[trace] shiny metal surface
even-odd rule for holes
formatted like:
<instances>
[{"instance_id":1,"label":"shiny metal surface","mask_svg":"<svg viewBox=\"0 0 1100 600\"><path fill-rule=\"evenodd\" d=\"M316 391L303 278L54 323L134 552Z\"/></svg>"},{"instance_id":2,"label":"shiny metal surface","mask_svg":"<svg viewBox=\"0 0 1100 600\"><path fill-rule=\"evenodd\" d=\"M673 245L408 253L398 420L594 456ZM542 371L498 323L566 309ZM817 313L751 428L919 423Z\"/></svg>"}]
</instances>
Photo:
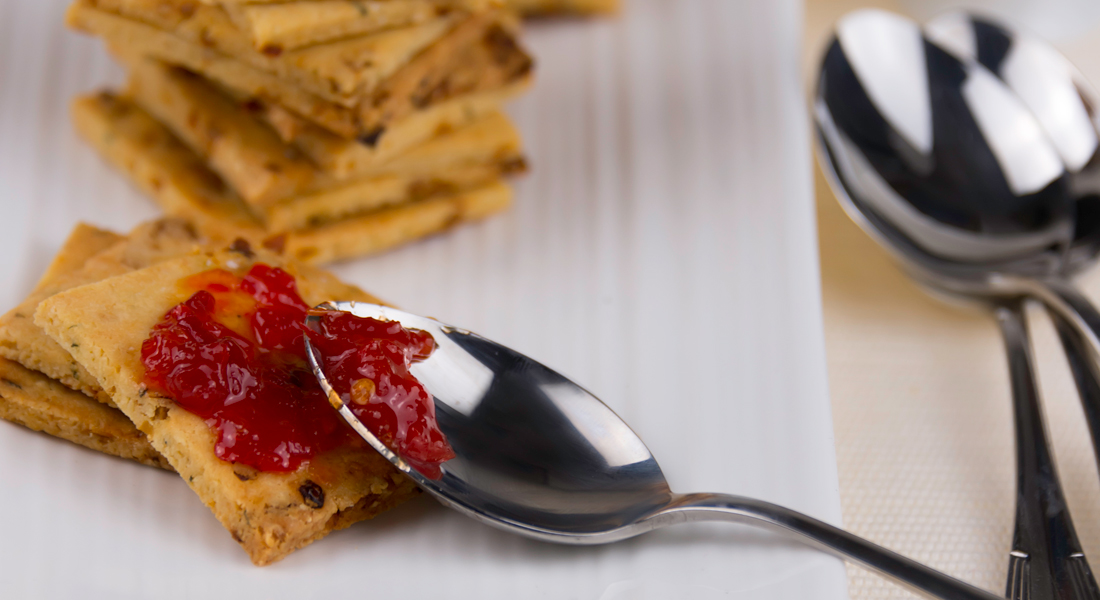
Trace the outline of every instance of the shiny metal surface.
<instances>
[{"instance_id":1,"label":"shiny metal surface","mask_svg":"<svg viewBox=\"0 0 1100 600\"><path fill-rule=\"evenodd\" d=\"M1100 365L1092 357L1088 343L1073 326L1068 323L1061 315L1054 313L1052 317L1069 364L1082 404L1093 443L1098 468L1100 468L1100 436Z\"/></svg>"},{"instance_id":2,"label":"shiny metal surface","mask_svg":"<svg viewBox=\"0 0 1100 600\"><path fill-rule=\"evenodd\" d=\"M1079 158L1091 150L1088 133L1073 139L1069 128L1057 139L1047 130L1058 124L1048 115L1039 118L1031 109L1044 103L1036 89L1023 98L978 59L990 53L963 33L958 19L932 26L929 36L914 22L885 11L865 10L844 17L823 61L814 108L821 161L848 215L892 253L915 278L932 288L992 303L1006 339L1016 412L1019 489L1017 499L1016 545L1012 554L1008 591L1013 598L1100 598L1078 543L1070 544L1073 528L1064 504L1057 506L1062 495L1045 436L1019 304L1021 296L1036 296L1065 318L1063 322L1091 347L1088 360L1095 365L1100 315L1063 277L1088 261L1070 262L1075 240L1087 247L1090 237L1076 234L1078 194L1072 179L1092 161ZM1079 369L1082 378L1095 373ZM883 90L905 90L901 95Z\"/></svg>"},{"instance_id":3,"label":"shiny metal surface","mask_svg":"<svg viewBox=\"0 0 1100 600\"><path fill-rule=\"evenodd\" d=\"M430 333L439 345L429 359L413 365L412 372L434 396L438 421L457 456L443 465L441 479L429 479L383 446L358 420L328 384L314 349L307 340L307 357L334 407L369 443L445 505L486 524L539 540L568 544L602 544L627 539L668 525L697 521L727 521L759 526L794 536L804 542L880 572L916 590L943 599L991 599L996 597L809 516L761 500L722 494L678 494L671 491L659 465L639 437L607 406L586 390L530 358L470 332L430 319L379 305L331 301L316 307L320 310L343 310L359 316L390 320Z\"/></svg>"},{"instance_id":4,"label":"shiny metal surface","mask_svg":"<svg viewBox=\"0 0 1100 600\"><path fill-rule=\"evenodd\" d=\"M925 25L924 29L929 38L957 56L981 63L1006 84L1037 118L1047 136L1057 148L1070 177L1070 192L1076 204L1076 224L1074 242L1061 270L1070 275L1091 265L1100 251L1100 162L1097 152L1100 147L1100 137L1098 133L1100 98L1093 87L1073 65L1053 47L1040 39L1013 29L989 17L959 12L940 15Z\"/></svg>"},{"instance_id":5,"label":"shiny metal surface","mask_svg":"<svg viewBox=\"0 0 1100 600\"><path fill-rule=\"evenodd\" d=\"M1100 251L1100 138L1098 132L1100 99L1095 90L1073 65L1055 49L1038 38L1016 31L988 17L955 12L941 15L924 26L929 37L958 56L981 63L1018 95L1040 122L1047 135L1059 149L1070 178L1070 193L1075 200L1076 222L1073 242L1062 262L1060 271L1067 277L1094 264ZM1094 449L1100 466L1100 363L1090 359L1090 332L1100 331L1100 319L1091 303L1061 276L1051 276L1039 284L1024 282L1053 309L1062 342L1070 362L1092 436Z\"/></svg>"},{"instance_id":6,"label":"shiny metal surface","mask_svg":"<svg viewBox=\"0 0 1100 600\"><path fill-rule=\"evenodd\" d=\"M1017 447L1017 512L1006 587L1008 599L1017 600L1054 598L1069 599L1100 599L1100 592L1076 535L1058 479L1039 400L1022 300L1014 300L1000 306L994 310L1006 344L1011 379Z\"/></svg>"}]
</instances>

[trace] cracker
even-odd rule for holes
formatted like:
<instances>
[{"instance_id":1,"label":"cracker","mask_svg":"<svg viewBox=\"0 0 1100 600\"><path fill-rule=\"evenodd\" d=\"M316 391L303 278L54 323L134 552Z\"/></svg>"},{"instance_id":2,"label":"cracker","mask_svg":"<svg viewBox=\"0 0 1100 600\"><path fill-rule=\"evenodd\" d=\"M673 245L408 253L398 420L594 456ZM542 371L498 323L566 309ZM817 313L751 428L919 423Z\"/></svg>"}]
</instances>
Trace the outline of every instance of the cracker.
<instances>
[{"instance_id":1,"label":"cracker","mask_svg":"<svg viewBox=\"0 0 1100 600\"><path fill-rule=\"evenodd\" d=\"M322 213L304 206L315 202L305 198L321 190L341 195L345 208L338 212L326 211L328 218L377 206L377 201L366 199L356 205L355 198L376 192L369 181L350 183L319 172L316 166L278 138L274 131L259 121L245 105L235 103L201 78L152 60L143 59L135 62L131 74L129 92L136 103L163 123L196 152L261 216L267 215L269 228L278 231L300 227L304 222L294 223L280 217L287 205L295 204L297 214ZM430 177L450 184L457 189L471 185L472 170L485 171L486 162L504 163L518 157L519 137L513 126L500 113L494 113L482 123L475 123L412 148L368 171L357 173L359 179L398 174L403 176L406 185L415 185ZM392 187L396 182L378 182L392 189L382 194L394 201ZM319 207L331 202L321 198L316 201ZM456 164L471 168L454 170Z\"/></svg>"},{"instance_id":2,"label":"cracker","mask_svg":"<svg viewBox=\"0 0 1100 600\"><path fill-rule=\"evenodd\" d=\"M106 454L134 460L143 464L170 470L170 466L162 456L155 451L144 434L140 431L119 411L68 388L58 382L9 360L0 358L0 418Z\"/></svg>"},{"instance_id":3,"label":"cracker","mask_svg":"<svg viewBox=\"0 0 1100 600\"><path fill-rule=\"evenodd\" d=\"M461 96L414 113L385 130L369 144L343 138L317 127L305 124L298 129L294 144L325 172L339 180L363 177L377 171L378 165L393 158L400 153L445 131L464 127L498 111L501 105L526 91L532 80L528 77L496 90Z\"/></svg>"},{"instance_id":4,"label":"cracker","mask_svg":"<svg viewBox=\"0 0 1100 600\"><path fill-rule=\"evenodd\" d=\"M144 435L119 411L65 386L59 382L10 360L0 358L0 418L107 454L132 459L147 465L170 469L165 460L153 450ZM34 289L40 290L79 269L93 256L125 240L123 236L79 222L60 249Z\"/></svg>"},{"instance_id":5,"label":"cracker","mask_svg":"<svg viewBox=\"0 0 1100 600\"><path fill-rule=\"evenodd\" d=\"M311 186L317 170L310 161L280 140L274 131L198 76L152 60L139 60L133 64L127 91L136 103L171 129L176 136L207 161L208 165L248 204L258 206L269 204L301 193Z\"/></svg>"},{"instance_id":6,"label":"cracker","mask_svg":"<svg viewBox=\"0 0 1100 600\"><path fill-rule=\"evenodd\" d=\"M142 382L144 371L138 350L152 328L170 308L189 295L176 284L180 279L212 268L247 269L252 261L241 254L223 252L196 254L163 262L142 270L58 294L41 303L35 320L60 343L73 348L74 357L101 381L123 413L136 424L243 547L256 565L268 564L338 528L372 516L418 493L415 486L370 448L345 448L316 458L290 473L262 472L221 461L214 454L214 434L201 418L180 408L172 400L147 391ZM334 298L376 301L371 296L291 264L281 265L297 277L300 295L311 304ZM302 488L323 489L323 503L308 503ZM264 262L278 265L278 260L263 256Z\"/></svg>"},{"instance_id":7,"label":"cracker","mask_svg":"<svg viewBox=\"0 0 1100 600\"><path fill-rule=\"evenodd\" d=\"M491 91L527 78L533 70L533 60L519 45L506 15L496 10L476 15L458 24L451 32L424 50L411 62L380 84L379 88L361 102L359 108L359 120L368 137L374 138L388 127L414 113L448 100L482 92Z\"/></svg>"},{"instance_id":8,"label":"cracker","mask_svg":"<svg viewBox=\"0 0 1100 600\"><path fill-rule=\"evenodd\" d=\"M562 14L603 14L619 12L621 5L621 0L501 0L502 5L529 15ZM227 8L232 7L241 7L250 5L265 6L286 2L284 0L200 0L208 4L221 5ZM294 4L303 4L318 3L318 0L297 0Z\"/></svg>"},{"instance_id":9,"label":"cracker","mask_svg":"<svg viewBox=\"0 0 1100 600\"><path fill-rule=\"evenodd\" d=\"M108 45L116 55L152 57L199 73L225 87L239 91L243 95L279 104L335 134L350 138L360 134L355 110L326 100L287 83L276 76L182 39L149 25L75 3L67 11L68 24L72 27L104 38Z\"/></svg>"},{"instance_id":10,"label":"cracker","mask_svg":"<svg viewBox=\"0 0 1100 600\"><path fill-rule=\"evenodd\" d=\"M460 223L481 219L508 208L512 200L512 190L508 185L498 181L483 187L427 199L373 212L362 216L345 219L331 224L279 236L277 246L288 256L309 264L324 264L379 252L444 231Z\"/></svg>"},{"instance_id":11,"label":"cracker","mask_svg":"<svg viewBox=\"0 0 1100 600\"><path fill-rule=\"evenodd\" d=\"M52 293L49 288L60 279L80 269L90 258L121 242L124 238L110 231L104 230L79 222L61 247L32 291L31 296ZM33 312L35 305L23 303L22 310L17 308L0 318L0 355L16 360L23 359L33 368L36 363L27 349L36 345L34 339L19 341L19 334L29 332L33 335L41 332L30 321L29 317ZM51 352L51 356L64 360L63 354ZM95 394L95 387L86 389L90 394ZM46 340L45 345L52 349L53 343ZM110 401L106 396L101 396L102 401Z\"/></svg>"},{"instance_id":12,"label":"cracker","mask_svg":"<svg viewBox=\"0 0 1100 600\"><path fill-rule=\"evenodd\" d=\"M155 186L136 181L166 212L193 221L209 238L227 240L239 233L250 239L263 238L269 246L283 249L313 264L381 251L441 230L461 221L479 218L509 205L510 192L496 184L463 193L445 189L432 190L449 194L410 202L419 195L406 197L390 208L339 221L329 225L284 233L258 232L255 227L235 231L230 220L221 218L224 213L239 214L243 203L226 190L220 200L212 201L204 182L207 177L191 177L191 168L203 169L201 160L173 137L170 131L125 99L104 94L76 99L73 106L79 128L108 159L131 178L141 175L148 181L161 182ZM445 156L433 156L430 146L421 158L426 166L445 160ZM517 168L516 159L497 163L502 172ZM151 153L141 151L145 147L172 148L172 152ZM104 139L114 140L108 148L95 141ZM354 203L362 203L364 198L356 198ZM443 143L435 148L447 148Z\"/></svg>"},{"instance_id":13,"label":"cracker","mask_svg":"<svg viewBox=\"0 0 1100 600\"><path fill-rule=\"evenodd\" d=\"M389 144L399 149L415 144L428 136L401 141L402 136L386 130L405 128L402 122L411 109L427 109L498 85L503 81L512 81L514 86L529 78L519 74L530 67L530 59L517 46L508 52L491 53L507 35L507 19L499 14L490 22L497 33L489 38L499 41L496 45L479 44L468 53L442 51L470 38L469 27L460 28L441 39L431 52L424 52L382 86L372 95L363 95L350 107L328 101L278 77L144 23L92 8L78 2L69 7L68 18L71 26L104 37L112 49L124 55L149 56L199 73L241 96L283 107L342 138L362 137L376 143L384 131L394 141ZM423 75L426 87L422 90L412 74ZM488 28L485 16L473 20Z\"/></svg>"},{"instance_id":14,"label":"cracker","mask_svg":"<svg viewBox=\"0 0 1100 600\"><path fill-rule=\"evenodd\" d=\"M519 158L519 135L504 116L496 112L486 119L424 143L360 175L357 181L347 182L320 173L315 166L277 138L274 132L256 119L247 108L233 102L198 77L150 60L135 62L129 90L138 104L166 125L206 161L265 220L268 230L278 232L299 228L414 197L426 197L425 188L460 190L497 178Z\"/></svg>"},{"instance_id":15,"label":"cracker","mask_svg":"<svg viewBox=\"0 0 1100 600\"><path fill-rule=\"evenodd\" d=\"M169 130L130 101L107 92L74 98L71 107L72 118L78 133L114 166L125 173L133 184L147 195L156 199L166 213L192 222L210 238L230 241L237 236L253 239L263 238L264 231L260 223L207 166L203 160L178 140Z\"/></svg>"},{"instance_id":16,"label":"cracker","mask_svg":"<svg viewBox=\"0 0 1100 600\"><path fill-rule=\"evenodd\" d=\"M115 245L125 239L124 236L80 222L73 229L33 289L39 290L47 286L58 278L82 267L89 258Z\"/></svg>"},{"instance_id":17,"label":"cracker","mask_svg":"<svg viewBox=\"0 0 1100 600\"><path fill-rule=\"evenodd\" d=\"M329 191L318 192L265 208L264 212L269 232L295 232L324 225L389 206L413 202L440 195L448 195L487 184L524 166L522 158L514 155L506 158L459 164L438 169L428 174L393 174L367 179Z\"/></svg>"},{"instance_id":18,"label":"cracker","mask_svg":"<svg viewBox=\"0 0 1100 600\"><path fill-rule=\"evenodd\" d=\"M239 28L248 33L255 47L262 52L264 48L277 47L290 50L343 38L422 23L452 10L463 9L471 12L484 10L492 4L487 0L413 0L391 1L363 0L321 0L319 1L232 6L223 7Z\"/></svg>"},{"instance_id":19,"label":"cracker","mask_svg":"<svg viewBox=\"0 0 1100 600\"><path fill-rule=\"evenodd\" d=\"M570 14L590 15L601 14L610 14L618 12L621 7L621 0L505 0L509 7L528 15L547 15Z\"/></svg>"},{"instance_id":20,"label":"cracker","mask_svg":"<svg viewBox=\"0 0 1100 600\"><path fill-rule=\"evenodd\" d=\"M79 270L61 275L35 290L22 302L0 318L0 356L15 361L27 368L40 372L70 388L107 403L111 401L99 384L70 354L33 323L32 315L41 301L59 292L144 267L161 260L188 252L204 241L190 224L179 220L165 219L139 226L125 240L90 258Z\"/></svg>"},{"instance_id":21,"label":"cracker","mask_svg":"<svg viewBox=\"0 0 1100 600\"><path fill-rule=\"evenodd\" d=\"M126 19L147 24L178 39L237 60L255 69L274 75L326 100L349 107L355 106L361 96L370 92L424 49L443 36L464 17L459 13L443 16L412 26L290 51L271 45L262 52L256 50L248 36L239 30L221 8L190 2L155 0L76 0L74 6L120 16Z\"/></svg>"}]
</instances>

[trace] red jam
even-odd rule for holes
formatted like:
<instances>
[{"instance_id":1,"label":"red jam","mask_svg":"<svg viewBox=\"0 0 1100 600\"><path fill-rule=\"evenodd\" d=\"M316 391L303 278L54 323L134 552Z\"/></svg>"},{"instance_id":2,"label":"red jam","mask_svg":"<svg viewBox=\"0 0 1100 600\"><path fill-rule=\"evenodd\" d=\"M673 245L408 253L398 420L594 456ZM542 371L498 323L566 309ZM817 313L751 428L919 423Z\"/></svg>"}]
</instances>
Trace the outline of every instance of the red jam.
<instances>
[{"instance_id":1,"label":"red jam","mask_svg":"<svg viewBox=\"0 0 1100 600\"><path fill-rule=\"evenodd\" d=\"M319 332L310 332L311 341L324 357L324 371L334 389L340 394L356 416L385 444L427 475L438 476L438 465L454 457L454 453L437 424L433 398L409 371L410 364L427 358L436 346L431 335L423 331L406 329L399 323L356 317L348 313L324 313Z\"/></svg>"},{"instance_id":2,"label":"red jam","mask_svg":"<svg viewBox=\"0 0 1100 600\"><path fill-rule=\"evenodd\" d=\"M398 323L359 318L346 313L328 313L321 320L321 333L309 331L303 323L309 308L298 295L293 277L280 269L256 263L243 278L218 268L183 280L182 285L197 292L165 315L141 346L147 387L173 398L178 405L199 416L216 432L215 453L221 460L245 464L264 471L291 471L318 454L349 444L363 444L356 434L331 408L308 367L302 337L307 334L322 353L330 382L360 420L391 449L430 476L439 476L439 464L455 456L437 425L432 397L409 372L412 362L426 358L435 346L430 334L405 329Z\"/></svg>"}]
</instances>

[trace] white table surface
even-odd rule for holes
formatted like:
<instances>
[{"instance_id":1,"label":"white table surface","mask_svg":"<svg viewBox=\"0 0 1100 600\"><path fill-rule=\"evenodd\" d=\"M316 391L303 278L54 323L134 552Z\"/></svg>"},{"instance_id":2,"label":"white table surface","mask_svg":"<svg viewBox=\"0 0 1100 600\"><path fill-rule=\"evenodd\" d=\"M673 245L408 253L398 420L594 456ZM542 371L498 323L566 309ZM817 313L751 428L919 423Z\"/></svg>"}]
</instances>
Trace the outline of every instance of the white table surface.
<instances>
[{"instance_id":1,"label":"white table surface","mask_svg":"<svg viewBox=\"0 0 1100 600\"><path fill-rule=\"evenodd\" d=\"M802 8L796 0L628 0L620 18L600 21L555 21L531 25L526 41L538 59L538 86L511 109L527 141L533 172L518 183L517 206L506 215L380 256L337 267L337 273L410 310L430 314L514 346L571 376L603 398L645 438L677 491L719 491L764 497L838 524L840 512L824 357L807 120L800 74ZM319 597L334 593L379 597L528 598L846 598L841 562L763 533L726 525L684 526L608 547L578 549L531 542L481 526L423 499L328 538L270 567L257 569L177 477L97 454L0 422L0 598ZM123 80L98 43L62 29L63 2L0 0L0 265L2 306L12 306L27 292L73 224L81 220L122 231L158 212L76 138L67 118L67 101L73 94Z\"/></svg>"}]
</instances>

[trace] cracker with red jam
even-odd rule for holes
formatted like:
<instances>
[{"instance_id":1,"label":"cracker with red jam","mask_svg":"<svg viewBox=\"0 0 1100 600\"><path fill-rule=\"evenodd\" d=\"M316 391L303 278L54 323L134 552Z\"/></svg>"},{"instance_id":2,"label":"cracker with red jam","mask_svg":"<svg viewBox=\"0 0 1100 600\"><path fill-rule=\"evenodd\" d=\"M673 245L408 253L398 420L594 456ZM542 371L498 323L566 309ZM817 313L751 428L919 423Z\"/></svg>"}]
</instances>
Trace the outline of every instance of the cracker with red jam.
<instances>
[{"instance_id":1,"label":"cracker with red jam","mask_svg":"<svg viewBox=\"0 0 1100 600\"><path fill-rule=\"evenodd\" d=\"M98 380L114 401L209 507L258 566L274 562L334 530L371 517L417 494L417 487L354 435L320 397L321 406L295 404L294 389L317 385L303 365L277 349L293 349L301 340L293 335L250 340L269 349L270 354L248 349L248 328L261 321L287 317L277 311L255 320L264 306L241 297L242 290L254 299L267 290L287 289L288 279L300 301L312 305L331 298L378 302L373 297L326 274L270 256L259 256L240 244L236 251L200 252L59 294L41 303L35 321ZM203 314L224 331L203 340L212 344L206 380L194 364L182 364L180 373L197 381L227 382L230 392L186 397L187 408L169 396L161 368L153 339L170 340L195 322ZM244 379L225 376L228 365L245 364L263 353L265 360L261 386L232 387ZM250 408L238 404L262 402ZM263 298L289 297L278 293Z\"/></svg>"}]
</instances>

